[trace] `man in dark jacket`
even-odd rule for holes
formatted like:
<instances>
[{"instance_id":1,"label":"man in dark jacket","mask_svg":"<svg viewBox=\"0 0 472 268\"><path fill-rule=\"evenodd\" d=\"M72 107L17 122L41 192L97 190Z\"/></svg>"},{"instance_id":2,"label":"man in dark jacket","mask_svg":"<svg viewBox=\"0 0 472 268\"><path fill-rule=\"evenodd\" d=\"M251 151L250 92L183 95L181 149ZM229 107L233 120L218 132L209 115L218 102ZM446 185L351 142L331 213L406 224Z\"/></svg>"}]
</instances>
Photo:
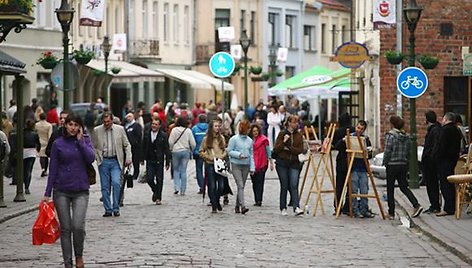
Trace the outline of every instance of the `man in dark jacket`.
<instances>
[{"instance_id":1,"label":"man in dark jacket","mask_svg":"<svg viewBox=\"0 0 472 268\"><path fill-rule=\"evenodd\" d=\"M339 203L341 197L344 184L347 173L347 167L348 169L347 160L346 146L342 139L346 136L346 132L348 129L350 134L355 129L351 124L351 118L349 113L345 113L339 116L339 128L335 130L332 143L338 151L336 158L336 197ZM342 210L346 215L349 211L348 195L345 203Z\"/></svg>"},{"instance_id":2,"label":"man in dark jacket","mask_svg":"<svg viewBox=\"0 0 472 268\"><path fill-rule=\"evenodd\" d=\"M458 159L460 155L461 138L461 134L455 123L456 121L455 114L451 112L447 112L444 116L442 122L442 127L440 132L437 153L436 152L441 192L444 199L444 206L443 211L439 212L436 216L454 215L455 211L455 191L454 184L448 182L447 177L454 174L454 170Z\"/></svg>"},{"instance_id":3,"label":"man in dark jacket","mask_svg":"<svg viewBox=\"0 0 472 268\"><path fill-rule=\"evenodd\" d=\"M440 213L439 190L439 180L438 176L437 163L433 153L434 149L438 141L441 128L441 124L437 120L437 114L431 110L427 112L426 111L425 115L428 126L427 131L425 138L424 147L421 160L422 166L423 181L425 182L428 196L430 203L430 207L424 213Z\"/></svg>"},{"instance_id":4,"label":"man in dark jacket","mask_svg":"<svg viewBox=\"0 0 472 268\"><path fill-rule=\"evenodd\" d=\"M133 180L137 179L139 175L141 155L142 149L141 144L142 146L142 135L143 131L141 125L134 120L134 114L130 112L126 115L126 119L125 130L127 134L128 139L131 145L132 154L133 170Z\"/></svg>"},{"instance_id":5,"label":"man in dark jacket","mask_svg":"<svg viewBox=\"0 0 472 268\"><path fill-rule=\"evenodd\" d=\"M162 121L158 118L153 118L150 130L144 133L143 146L143 160L140 164L144 164L144 160L146 160L146 167L147 181L153 192L152 199L157 205L161 205L164 174L164 160L166 170L168 170L172 159L172 155L169 148L168 137L161 129Z\"/></svg>"}]
</instances>

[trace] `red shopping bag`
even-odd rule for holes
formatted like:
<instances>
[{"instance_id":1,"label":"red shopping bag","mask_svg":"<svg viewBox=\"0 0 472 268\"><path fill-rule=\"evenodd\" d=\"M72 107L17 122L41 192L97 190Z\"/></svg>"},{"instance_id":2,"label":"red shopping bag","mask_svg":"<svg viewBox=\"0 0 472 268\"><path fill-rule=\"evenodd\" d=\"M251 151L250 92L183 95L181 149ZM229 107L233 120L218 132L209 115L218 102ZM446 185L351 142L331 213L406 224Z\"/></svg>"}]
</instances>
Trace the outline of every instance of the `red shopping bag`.
<instances>
[{"instance_id":1,"label":"red shopping bag","mask_svg":"<svg viewBox=\"0 0 472 268\"><path fill-rule=\"evenodd\" d=\"M46 202L42 201L39 206L39 213L37 218L33 226L32 231L32 241L33 245L40 245L44 243L53 244L59 238L60 234L60 228L59 223L56 218L56 214L53 201Z\"/></svg>"}]
</instances>

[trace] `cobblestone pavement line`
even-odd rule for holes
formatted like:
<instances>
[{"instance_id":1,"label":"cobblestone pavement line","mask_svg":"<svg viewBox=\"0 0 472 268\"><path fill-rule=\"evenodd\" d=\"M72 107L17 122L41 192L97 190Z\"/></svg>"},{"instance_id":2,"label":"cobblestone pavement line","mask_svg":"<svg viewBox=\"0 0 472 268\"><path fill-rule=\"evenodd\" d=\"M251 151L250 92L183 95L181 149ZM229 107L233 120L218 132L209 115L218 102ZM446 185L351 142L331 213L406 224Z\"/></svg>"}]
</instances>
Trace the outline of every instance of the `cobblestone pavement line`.
<instances>
[{"instance_id":1,"label":"cobblestone pavement line","mask_svg":"<svg viewBox=\"0 0 472 268\"><path fill-rule=\"evenodd\" d=\"M189 165L189 176L187 196L173 195L172 180L167 172L163 194L163 205L158 206L151 203L151 192L147 184L135 184L135 188L126 190L125 206L121 210L121 217L102 218L103 208L99 200L99 186L92 186L87 221L87 233L84 256L87 267L294 267L328 267L339 266L396 267L469 267L464 262L419 232L399 226L398 221L382 221L379 216L373 219L353 219L343 216L336 220L332 214L332 196L324 195L325 215L295 217L291 213L285 217L280 215L278 207L279 185L274 172L269 172L266 184L263 207L252 207L253 197L250 180L246 186L246 199L250 210L246 215L234 214L234 195L230 199L230 204L217 214L211 214L207 197L203 202L201 195L196 194L197 188L192 165ZM0 224L0 267L62 267L60 244L31 246L31 228L38 213L23 214ZM236 191L234 181L231 188ZM375 209L371 200L370 205Z\"/></svg>"}]
</instances>

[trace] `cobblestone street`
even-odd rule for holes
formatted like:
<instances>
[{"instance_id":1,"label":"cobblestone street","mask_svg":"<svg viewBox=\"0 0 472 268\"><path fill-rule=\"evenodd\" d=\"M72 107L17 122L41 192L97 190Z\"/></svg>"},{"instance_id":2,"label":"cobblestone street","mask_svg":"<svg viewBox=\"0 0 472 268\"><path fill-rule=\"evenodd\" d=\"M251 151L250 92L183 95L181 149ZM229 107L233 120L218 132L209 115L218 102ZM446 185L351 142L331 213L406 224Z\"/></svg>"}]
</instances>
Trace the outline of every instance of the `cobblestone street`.
<instances>
[{"instance_id":1,"label":"cobblestone street","mask_svg":"<svg viewBox=\"0 0 472 268\"><path fill-rule=\"evenodd\" d=\"M252 185L249 180L246 187L246 200L250 210L246 215L234 214L234 197L230 197L230 204L220 213L212 214L207 206L208 198L202 201L202 196L198 194L193 169L193 162L190 161L188 190L186 196L174 195L170 175L166 172L163 205L158 206L151 203L151 192L147 184L135 184L135 188L126 190L125 206L121 209L121 217L102 218L103 208L99 200L99 185L92 186L87 220L87 233L84 256L87 267L281 267L299 267L358 266L381 267L459 267L468 265L413 228L401 227L399 221L383 221L379 215L373 219L352 219L343 215L337 220L333 215L331 195L324 195L325 216L318 212L316 218L309 214L300 217L280 215L278 207L279 184L275 172L268 172L263 207L253 207ZM0 224L0 267L61 267L62 261L59 241L53 245L31 246L31 229L37 215L35 211L12 219ZM35 179L33 188L39 193L43 191L46 179ZM370 203L374 212L378 212L372 199ZM232 180L233 192L237 188Z\"/></svg>"}]
</instances>

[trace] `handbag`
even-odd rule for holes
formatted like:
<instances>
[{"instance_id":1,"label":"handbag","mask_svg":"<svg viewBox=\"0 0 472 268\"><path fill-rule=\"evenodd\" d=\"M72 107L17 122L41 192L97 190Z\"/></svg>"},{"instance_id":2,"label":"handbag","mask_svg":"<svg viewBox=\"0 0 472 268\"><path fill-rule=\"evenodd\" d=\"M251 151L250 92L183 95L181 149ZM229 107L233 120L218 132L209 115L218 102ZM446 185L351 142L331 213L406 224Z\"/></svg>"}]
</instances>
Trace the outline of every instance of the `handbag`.
<instances>
[{"instance_id":1,"label":"handbag","mask_svg":"<svg viewBox=\"0 0 472 268\"><path fill-rule=\"evenodd\" d=\"M304 137L303 139L303 153L298 154L298 159L300 163L302 163L308 161L309 157L310 157L310 153L309 146Z\"/></svg>"},{"instance_id":2,"label":"handbag","mask_svg":"<svg viewBox=\"0 0 472 268\"><path fill-rule=\"evenodd\" d=\"M229 177L229 167L227 161L224 159L216 158L214 152L212 148L211 150L213 155L214 165L214 169L216 173L220 175L225 177Z\"/></svg>"},{"instance_id":3,"label":"handbag","mask_svg":"<svg viewBox=\"0 0 472 268\"><path fill-rule=\"evenodd\" d=\"M86 171L87 169L88 180L90 185L92 185L96 184L96 173L95 169L92 164L87 164Z\"/></svg>"}]
</instances>

